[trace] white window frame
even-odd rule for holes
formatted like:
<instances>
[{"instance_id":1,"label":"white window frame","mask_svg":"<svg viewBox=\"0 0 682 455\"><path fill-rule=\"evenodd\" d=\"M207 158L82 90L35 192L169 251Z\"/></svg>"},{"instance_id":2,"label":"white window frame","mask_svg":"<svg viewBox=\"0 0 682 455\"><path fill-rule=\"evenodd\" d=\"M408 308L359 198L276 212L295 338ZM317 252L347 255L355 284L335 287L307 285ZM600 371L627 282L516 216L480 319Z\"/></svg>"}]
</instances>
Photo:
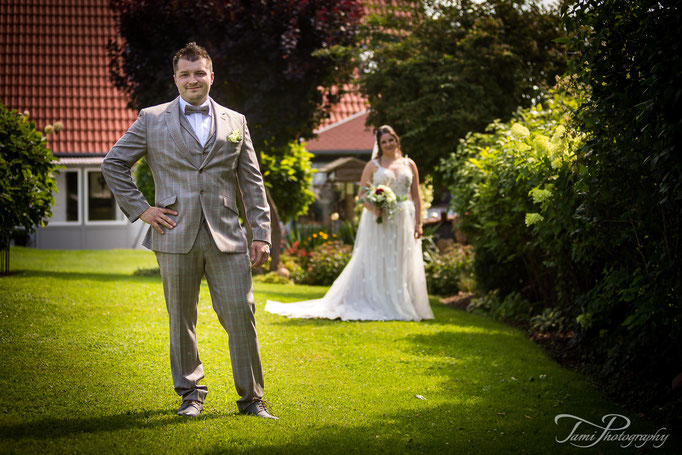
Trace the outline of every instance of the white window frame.
<instances>
[{"instance_id":1,"label":"white window frame","mask_svg":"<svg viewBox=\"0 0 682 455\"><path fill-rule=\"evenodd\" d=\"M77 189L78 207L77 211L78 217L77 221L57 221L49 220L48 226L72 226L81 225L84 219L83 214L83 186L82 184L83 180L82 176L83 174L81 168L68 168L68 167L60 171L61 174L65 174L68 172L77 172ZM58 188L58 191L65 191L65 188Z\"/></svg>"},{"instance_id":2,"label":"white window frame","mask_svg":"<svg viewBox=\"0 0 682 455\"><path fill-rule=\"evenodd\" d=\"M118 226L127 224L128 222L117 203L115 203L117 220L107 220L89 221L89 200L85 200L89 197L89 173L93 172L97 172L101 173L101 167L84 167L83 190L84 195L82 207L84 216L83 219L85 225L102 226Z\"/></svg>"}]
</instances>

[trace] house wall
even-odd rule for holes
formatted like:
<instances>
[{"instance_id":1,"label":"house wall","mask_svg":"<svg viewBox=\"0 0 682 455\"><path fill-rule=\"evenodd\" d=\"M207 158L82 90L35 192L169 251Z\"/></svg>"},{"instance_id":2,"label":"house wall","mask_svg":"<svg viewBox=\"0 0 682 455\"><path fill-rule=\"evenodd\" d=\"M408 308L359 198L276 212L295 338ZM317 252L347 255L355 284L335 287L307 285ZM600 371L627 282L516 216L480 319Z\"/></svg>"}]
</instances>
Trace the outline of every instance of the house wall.
<instances>
[{"instance_id":1,"label":"house wall","mask_svg":"<svg viewBox=\"0 0 682 455\"><path fill-rule=\"evenodd\" d=\"M68 165L56 176L57 190L54 194L55 200L51 217L46 227L37 228L31 245L43 249L129 249L142 248L140 244L148 228L140 219L131 224L120 210L101 175L99 163L89 163L82 165Z\"/></svg>"},{"instance_id":2,"label":"house wall","mask_svg":"<svg viewBox=\"0 0 682 455\"><path fill-rule=\"evenodd\" d=\"M37 229L34 239L35 247L43 249L142 249L141 243L146 233L146 227L143 222L139 220L132 224L126 221L126 224L117 226L89 226L85 225L75 226L49 226Z\"/></svg>"}]
</instances>

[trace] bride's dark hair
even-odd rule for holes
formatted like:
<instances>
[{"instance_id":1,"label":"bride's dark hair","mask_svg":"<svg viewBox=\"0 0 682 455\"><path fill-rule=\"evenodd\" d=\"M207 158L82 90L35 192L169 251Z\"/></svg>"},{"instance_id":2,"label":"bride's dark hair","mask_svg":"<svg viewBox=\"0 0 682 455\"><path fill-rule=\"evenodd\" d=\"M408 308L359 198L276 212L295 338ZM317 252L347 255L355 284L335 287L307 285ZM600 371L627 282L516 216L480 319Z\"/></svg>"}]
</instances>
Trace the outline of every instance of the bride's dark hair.
<instances>
[{"instance_id":1,"label":"bride's dark hair","mask_svg":"<svg viewBox=\"0 0 682 455\"><path fill-rule=\"evenodd\" d=\"M397 143L398 150L400 150L400 141L399 137L391 126L387 125L383 125L375 130L375 139L377 146L378 151L376 158L380 158L383 154L383 151L381 147L380 141L382 134L389 134L394 137Z\"/></svg>"}]
</instances>

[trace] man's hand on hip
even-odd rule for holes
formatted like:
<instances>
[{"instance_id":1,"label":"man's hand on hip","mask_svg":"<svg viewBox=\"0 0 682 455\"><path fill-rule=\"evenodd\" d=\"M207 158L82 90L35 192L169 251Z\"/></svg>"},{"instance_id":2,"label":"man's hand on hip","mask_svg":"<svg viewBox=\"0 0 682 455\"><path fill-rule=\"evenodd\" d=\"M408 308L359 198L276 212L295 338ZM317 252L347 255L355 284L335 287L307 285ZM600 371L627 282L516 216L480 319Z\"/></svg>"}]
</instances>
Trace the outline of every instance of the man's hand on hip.
<instances>
[{"instance_id":1,"label":"man's hand on hip","mask_svg":"<svg viewBox=\"0 0 682 455\"><path fill-rule=\"evenodd\" d=\"M165 234L162 226L168 229L172 229L178 224L166 214L177 216L177 212L171 209L154 207L149 207L145 212L141 214L139 218L144 222L149 224L161 234Z\"/></svg>"},{"instance_id":2,"label":"man's hand on hip","mask_svg":"<svg viewBox=\"0 0 682 455\"><path fill-rule=\"evenodd\" d=\"M267 261L270 254L270 249L267 243L262 241L254 240L251 245L250 251L250 255L252 267L260 267Z\"/></svg>"}]
</instances>

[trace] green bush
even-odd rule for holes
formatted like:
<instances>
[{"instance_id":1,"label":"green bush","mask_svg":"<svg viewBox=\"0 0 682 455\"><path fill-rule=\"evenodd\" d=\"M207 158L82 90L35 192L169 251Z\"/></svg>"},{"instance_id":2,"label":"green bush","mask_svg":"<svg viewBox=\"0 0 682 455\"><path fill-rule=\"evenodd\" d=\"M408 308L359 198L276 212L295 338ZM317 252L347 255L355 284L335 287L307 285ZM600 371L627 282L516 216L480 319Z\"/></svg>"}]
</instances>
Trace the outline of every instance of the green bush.
<instances>
[{"instance_id":1,"label":"green bush","mask_svg":"<svg viewBox=\"0 0 682 455\"><path fill-rule=\"evenodd\" d=\"M307 213L309 205L316 200L311 190L313 170L310 161L314 155L306 151L303 143L292 142L283 151L275 150L261 152L261 169L266 187L268 188L277 208L279 216L283 222L296 218Z\"/></svg>"},{"instance_id":2,"label":"green bush","mask_svg":"<svg viewBox=\"0 0 682 455\"><path fill-rule=\"evenodd\" d=\"M321 246L324 242L336 240L337 234L329 234L326 226L322 226L310 224L305 224L293 223L284 241L285 247L285 251L295 256L297 251L309 252Z\"/></svg>"},{"instance_id":3,"label":"green bush","mask_svg":"<svg viewBox=\"0 0 682 455\"><path fill-rule=\"evenodd\" d=\"M146 157L143 157L136 165L134 171L136 184L138 188L143 194L148 203L153 206L155 205L155 187L152 173Z\"/></svg>"},{"instance_id":4,"label":"green bush","mask_svg":"<svg viewBox=\"0 0 682 455\"><path fill-rule=\"evenodd\" d=\"M325 242L308 251L300 248L292 247L286 249L281 259L282 265L288 269L290 273L290 278L293 282L298 284L321 285L331 285L351 259L352 247L339 241L325 241Z\"/></svg>"},{"instance_id":5,"label":"green bush","mask_svg":"<svg viewBox=\"0 0 682 455\"><path fill-rule=\"evenodd\" d=\"M273 284L291 284L291 281L285 277L280 275L275 272L269 272L267 273L253 276L253 280L259 282Z\"/></svg>"},{"instance_id":6,"label":"green bush","mask_svg":"<svg viewBox=\"0 0 682 455\"><path fill-rule=\"evenodd\" d=\"M359 223L354 220L341 220L339 226L339 237L344 244L354 245L355 239L357 232L358 225Z\"/></svg>"},{"instance_id":7,"label":"green bush","mask_svg":"<svg viewBox=\"0 0 682 455\"><path fill-rule=\"evenodd\" d=\"M430 256L431 260L425 264L425 269L428 293L447 296L457 294L462 288L461 281L472 274L472 259L471 247L461 246L450 250L444 254L434 254Z\"/></svg>"},{"instance_id":8,"label":"green bush","mask_svg":"<svg viewBox=\"0 0 682 455\"><path fill-rule=\"evenodd\" d=\"M565 39L573 57L571 64L580 81L592 87L591 95L578 112L577 121L589 137L578 158L587 171L581 179L581 190L588 195L576 215L588 222L575 249L575 259L597 271L594 282L579 299L581 335L603 358L597 370L613 393L658 409L669 394L671 379L682 372L682 189L682 109L680 104L682 81L682 51L677 31L682 27L682 12L678 2L653 0L605 1L588 0L565 3L562 13L570 37Z\"/></svg>"},{"instance_id":9,"label":"green bush","mask_svg":"<svg viewBox=\"0 0 682 455\"><path fill-rule=\"evenodd\" d=\"M301 256L296 256L286 252L281 255L280 260L280 265L286 268L290 273L290 280L297 284L303 283L305 276L305 272L300 264L301 260Z\"/></svg>"},{"instance_id":10,"label":"green bush","mask_svg":"<svg viewBox=\"0 0 682 455\"><path fill-rule=\"evenodd\" d=\"M301 283L313 285L331 285L349 262L352 254L352 246L346 245L338 241L333 242L328 242L324 244L304 258L301 265L304 272Z\"/></svg>"},{"instance_id":11,"label":"green bush","mask_svg":"<svg viewBox=\"0 0 682 455\"><path fill-rule=\"evenodd\" d=\"M517 323L527 322L534 310L534 306L529 301L524 299L519 292L512 292L501 298L499 290L495 290L473 298L467 308L468 312L488 314L495 319L500 320Z\"/></svg>"},{"instance_id":12,"label":"green bush","mask_svg":"<svg viewBox=\"0 0 682 455\"><path fill-rule=\"evenodd\" d=\"M489 249L482 245L477 245L473 263L473 272L475 277L477 290L480 293L486 293L496 290L505 295L520 289L524 289L526 284L529 280L522 261L520 258L511 258L507 257L506 260L502 260L495 250Z\"/></svg>"},{"instance_id":13,"label":"green bush","mask_svg":"<svg viewBox=\"0 0 682 455\"><path fill-rule=\"evenodd\" d=\"M57 191L54 174L57 170L56 160L47 146L47 140L44 134L36 129L36 125L28 119L28 113L21 114L14 110L9 110L0 102L0 273L9 272L9 244L14 232L19 228L26 234L32 233L37 226L45 226L51 216L51 208L54 202L53 191ZM45 135L61 129L61 123L45 126Z\"/></svg>"},{"instance_id":14,"label":"green bush","mask_svg":"<svg viewBox=\"0 0 682 455\"><path fill-rule=\"evenodd\" d=\"M565 318L560 310L556 308L545 308L542 313L535 315L530 319L531 329L537 332L545 332L552 331L561 332L564 328Z\"/></svg>"},{"instance_id":15,"label":"green bush","mask_svg":"<svg viewBox=\"0 0 682 455\"><path fill-rule=\"evenodd\" d=\"M453 196L453 209L463 215L460 225L476 248L476 275L483 288L492 289L500 277L501 300L515 292L536 305L531 314L534 327L547 330L576 329L575 343L589 351L593 371L608 391L631 404L648 409L667 409L674 399L670 392L672 379L682 372L682 195L682 111L679 107L682 63L678 36L670 31L682 27L682 12L673 1L639 0L629 2L590 0L564 3L564 21L571 36L564 39L574 57L571 63L575 73L569 88L589 87L589 93L568 89L563 82L538 107L518 111L510 123L491 123L485 134L470 134L440 167Z\"/></svg>"},{"instance_id":16,"label":"green bush","mask_svg":"<svg viewBox=\"0 0 682 455\"><path fill-rule=\"evenodd\" d=\"M453 197L452 208L463 215L457 227L466 233L477 251L474 269L482 290L500 289L505 294L518 290L528 299L548 302L558 300L565 304L571 301L578 275L573 259L571 245L581 224L575 220L574 214L584 198L576 185L582 171L574 153L581 145L584 138L570 125L570 115L579 105L581 98L579 92L568 93L562 84L561 89L554 89L541 104L518 111L509 123L494 122L482 133L470 134L462 141L454 154L441 162L440 169Z\"/></svg>"}]
</instances>

